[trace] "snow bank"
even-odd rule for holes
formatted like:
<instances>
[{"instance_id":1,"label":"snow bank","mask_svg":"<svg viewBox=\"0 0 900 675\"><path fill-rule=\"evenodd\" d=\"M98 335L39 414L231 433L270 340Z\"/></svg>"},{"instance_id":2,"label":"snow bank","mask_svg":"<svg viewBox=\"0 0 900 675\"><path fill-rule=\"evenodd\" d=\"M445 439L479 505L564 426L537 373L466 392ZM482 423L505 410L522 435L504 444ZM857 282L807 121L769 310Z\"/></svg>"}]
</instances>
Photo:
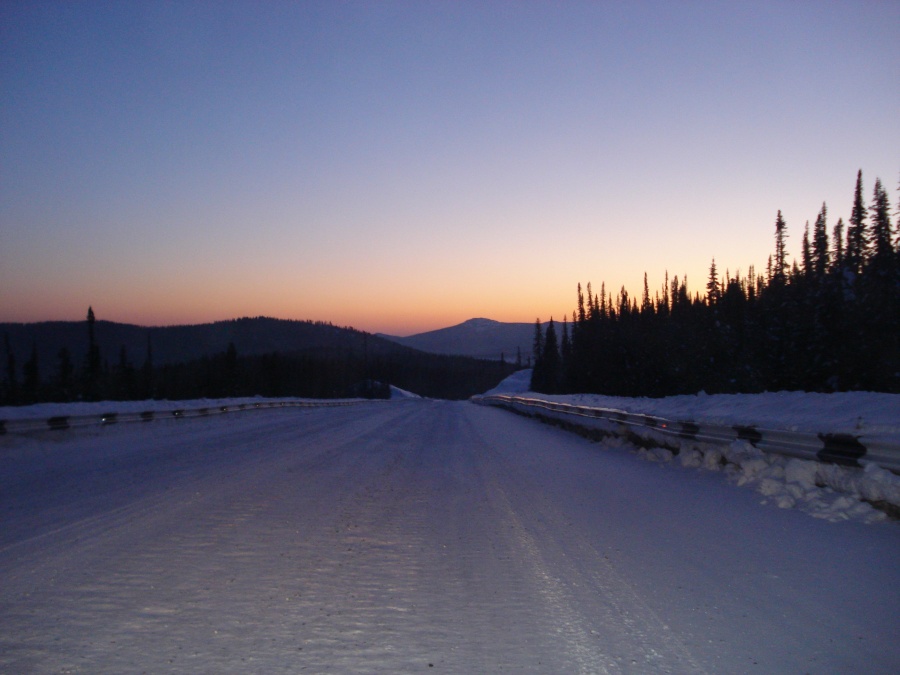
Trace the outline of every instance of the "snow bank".
<instances>
[{"instance_id":1,"label":"snow bank","mask_svg":"<svg viewBox=\"0 0 900 675\"><path fill-rule=\"evenodd\" d=\"M177 409L192 409L247 406L272 403L290 403L307 401L311 402L317 399L287 398L270 398L258 397L219 399L200 399L172 401L166 400L116 401L54 403L44 403L25 406L0 406L0 420L39 420L53 417L68 416L73 417L105 414L111 412L122 414L171 411ZM355 401L364 399L329 399L329 401Z\"/></svg>"},{"instance_id":2,"label":"snow bank","mask_svg":"<svg viewBox=\"0 0 900 675\"><path fill-rule=\"evenodd\" d=\"M855 519L870 523L888 519L887 512L900 515L900 477L871 463L866 465L863 470L765 453L744 440L727 445L719 446L682 442L676 454L667 448L635 449L636 453L648 460L666 462L678 461L683 467L722 471L734 484L754 488L765 497L764 503L770 503L782 508L797 508L815 517L833 521Z\"/></svg>"},{"instance_id":3,"label":"snow bank","mask_svg":"<svg viewBox=\"0 0 900 675\"><path fill-rule=\"evenodd\" d=\"M391 399L419 399L422 397L418 395L390 384Z\"/></svg>"},{"instance_id":4,"label":"snow bank","mask_svg":"<svg viewBox=\"0 0 900 675\"><path fill-rule=\"evenodd\" d=\"M484 394L485 396L497 394L514 394L528 390L531 382L532 369L526 369L517 371L506 378L495 387Z\"/></svg>"},{"instance_id":5,"label":"snow bank","mask_svg":"<svg viewBox=\"0 0 900 675\"><path fill-rule=\"evenodd\" d=\"M521 396L591 407L606 408L667 418L673 420L731 426L737 425L811 433L847 433L859 436L876 437L889 442L900 442L900 395L870 392L809 393L803 392L768 392L757 394L682 395L656 399L617 397L586 394L568 395L546 395L521 390L514 392L507 390L502 393L516 393Z\"/></svg>"},{"instance_id":6,"label":"snow bank","mask_svg":"<svg viewBox=\"0 0 900 675\"><path fill-rule=\"evenodd\" d=\"M527 391L531 371L519 371L487 394L503 394L586 407L616 410L702 425L738 426L813 434L845 434L888 445L900 445L900 395L868 392L853 392L826 394L795 392L771 392L756 394L677 396L658 399L614 397L597 395L547 395ZM670 437L659 438L659 447L639 448L622 439L613 442L628 447L646 459L659 462L678 462L684 467L722 471L737 485L753 487L766 497L765 501L783 508L797 508L819 518L835 521L853 518L870 522L900 515L900 477L862 458L863 469L782 456L765 452L745 440L716 444ZM601 423L581 421L577 417L536 411L538 415L563 419L568 423L595 428ZM616 425L605 424L603 433L616 433ZM654 444L653 433L645 434Z\"/></svg>"}]
</instances>

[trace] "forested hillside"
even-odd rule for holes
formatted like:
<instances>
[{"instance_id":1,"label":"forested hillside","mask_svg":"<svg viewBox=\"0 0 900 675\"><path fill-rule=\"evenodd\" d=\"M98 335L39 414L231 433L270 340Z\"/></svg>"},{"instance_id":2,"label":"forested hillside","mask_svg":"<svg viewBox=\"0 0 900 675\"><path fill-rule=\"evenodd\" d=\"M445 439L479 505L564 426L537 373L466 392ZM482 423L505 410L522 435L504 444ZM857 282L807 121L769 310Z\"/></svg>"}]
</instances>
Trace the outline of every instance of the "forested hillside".
<instances>
[{"instance_id":1,"label":"forested hillside","mask_svg":"<svg viewBox=\"0 0 900 675\"><path fill-rule=\"evenodd\" d=\"M564 319L560 335L552 321L543 331L538 323L534 331L532 389L547 393L585 392L629 396L660 396L698 393L758 392L768 390L844 391L849 390L900 391L900 246L886 190L877 179L869 207L864 204L862 172L858 173L849 224L839 219L829 231L827 206L823 204L811 230L808 223L796 246L799 254L790 262L788 251L788 227L779 210L775 223L775 251L761 275L751 265L745 275L720 271L712 261L704 295L689 292L686 280L666 277L662 288L651 295L646 279L641 299L630 297L623 287L615 298L602 284L599 292L579 287L571 325Z\"/></svg>"},{"instance_id":2,"label":"forested hillside","mask_svg":"<svg viewBox=\"0 0 900 675\"><path fill-rule=\"evenodd\" d=\"M513 370L511 364L426 354L357 330L319 322L281 320L259 317L197 325L148 328L97 320L91 307L85 322L50 322L30 324L2 324L4 363L0 404L13 405L47 401L164 398L170 399L248 395L330 397L387 395L389 383L425 396L462 399L490 388Z\"/></svg>"}]
</instances>

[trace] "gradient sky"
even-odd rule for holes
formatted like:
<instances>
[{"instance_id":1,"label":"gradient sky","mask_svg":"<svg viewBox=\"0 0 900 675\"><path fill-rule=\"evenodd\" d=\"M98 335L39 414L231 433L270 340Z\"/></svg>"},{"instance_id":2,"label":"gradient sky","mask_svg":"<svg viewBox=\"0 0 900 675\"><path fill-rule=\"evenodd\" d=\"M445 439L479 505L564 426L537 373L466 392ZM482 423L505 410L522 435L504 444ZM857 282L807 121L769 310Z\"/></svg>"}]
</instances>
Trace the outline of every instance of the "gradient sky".
<instances>
[{"instance_id":1,"label":"gradient sky","mask_svg":"<svg viewBox=\"0 0 900 675\"><path fill-rule=\"evenodd\" d=\"M804 227L827 201L830 225L849 216L856 173L862 168L867 202L879 176L896 206L900 158L900 2L251 2L116 2L2 2L0 21L0 322L83 318L90 304L100 319L151 325L190 323L256 315L329 321L371 331L407 334L451 325L472 317L524 322L572 312L577 282L640 293L645 270L654 291L668 274L688 277L690 288L702 292L712 257L721 271L766 267L778 208L788 221L790 255L798 255Z\"/></svg>"}]
</instances>

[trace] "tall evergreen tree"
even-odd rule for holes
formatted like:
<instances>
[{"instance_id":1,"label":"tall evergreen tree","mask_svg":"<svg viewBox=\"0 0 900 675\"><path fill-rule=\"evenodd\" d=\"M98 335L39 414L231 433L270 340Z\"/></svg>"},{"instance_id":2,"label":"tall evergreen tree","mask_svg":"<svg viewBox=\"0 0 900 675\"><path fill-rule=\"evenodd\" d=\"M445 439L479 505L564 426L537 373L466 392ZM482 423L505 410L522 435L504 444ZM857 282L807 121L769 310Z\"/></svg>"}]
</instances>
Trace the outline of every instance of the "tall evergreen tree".
<instances>
[{"instance_id":1,"label":"tall evergreen tree","mask_svg":"<svg viewBox=\"0 0 900 675\"><path fill-rule=\"evenodd\" d=\"M584 298L580 282L579 281L577 289L577 318L573 316L573 323L585 324L584 323L587 317L585 309Z\"/></svg>"},{"instance_id":2,"label":"tall evergreen tree","mask_svg":"<svg viewBox=\"0 0 900 675\"><path fill-rule=\"evenodd\" d=\"M833 269L837 270L841 270L845 262L844 231L844 223L841 217L839 218L833 230L832 241L832 251Z\"/></svg>"},{"instance_id":3,"label":"tall evergreen tree","mask_svg":"<svg viewBox=\"0 0 900 675\"><path fill-rule=\"evenodd\" d=\"M783 283L788 269L786 241L787 237L787 227L780 210L778 210L775 227L776 232L775 234L776 246L773 270L773 279Z\"/></svg>"},{"instance_id":4,"label":"tall evergreen tree","mask_svg":"<svg viewBox=\"0 0 900 675\"><path fill-rule=\"evenodd\" d=\"M863 200L862 171L859 169L855 188L853 205L847 233L846 261L848 269L858 276L861 272L868 249L868 239L865 222L867 213Z\"/></svg>"},{"instance_id":5,"label":"tall evergreen tree","mask_svg":"<svg viewBox=\"0 0 900 675\"><path fill-rule=\"evenodd\" d=\"M96 400L99 396L99 383L101 371L101 363L100 350L96 340L95 327L96 319L92 307L89 307L87 315L88 341L88 351L86 356L85 369L85 397L89 400Z\"/></svg>"},{"instance_id":6,"label":"tall evergreen tree","mask_svg":"<svg viewBox=\"0 0 900 675\"><path fill-rule=\"evenodd\" d=\"M802 269L804 277L808 279L812 277L814 272L813 265L813 260L812 249L810 241L809 224L808 220L805 225L804 234L802 244Z\"/></svg>"},{"instance_id":7,"label":"tall evergreen tree","mask_svg":"<svg viewBox=\"0 0 900 675\"><path fill-rule=\"evenodd\" d=\"M718 274L716 267L715 259L713 258L711 263L707 285L707 304L714 305L718 302L720 295L720 288Z\"/></svg>"},{"instance_id":8,"label":"tall evergreen tree","mask_svg":"<svg viewBox=\"0 0 900 675\"><path fill-rule=\"evenodd\" d=\"M821 210L816 220L813 237L813 250L812 255L814 271L814 276L821 281L826 275L829 265L829 243L827 227L827 208L825 203L823 202Z\"/></svg>"},{"instance_id":9,"label":"tall evergreen tree","mask_svg":"<svg viewBox=\"0 0 900 675\"><path fill-rule=\"evenodd\" d=\"M556 393L559 388L561 376L561 366L559 344L556 334L553 318L549 321L543 343L543 387L542 391L545 393Z\"/></svg>"},{"instance_id":10,"label":"tall evergreen tree","mask_svg":"<svg viewBox=\"0 0 900 675\"><path fill-rule=\"evenodd\" d=\"M533 343L533 363L536 364L542 359L544 350L543 331L541 324L540 319L536 319L535 324Z\"/></svg>"},{"instance_id":11,"label":"tall evergreen tree","mask_svg":"<svg viewBox=\"0 0 900 675\"><path fill-rule=\"evenodd\" d=\"M887 194L882 185L880 179L876 179L872 203L869 210L871 214L871 243L870 262L876 274L884 276L892 273L894 255L892 229L890 214L890 204Z\"/></svg>"},{"instance_id":12,"label":"tall evergreen tree","mask_svg":"<svg viewBox=\"0 0 900 675\"><path fill-rule=\"evenodd\" d=\"M640 313L645 316L649 316L653 311L653 304L651 300L649 289L648 278L646 271L644 274L644 279L640 309Z\"/></svg>"}]
</instances>

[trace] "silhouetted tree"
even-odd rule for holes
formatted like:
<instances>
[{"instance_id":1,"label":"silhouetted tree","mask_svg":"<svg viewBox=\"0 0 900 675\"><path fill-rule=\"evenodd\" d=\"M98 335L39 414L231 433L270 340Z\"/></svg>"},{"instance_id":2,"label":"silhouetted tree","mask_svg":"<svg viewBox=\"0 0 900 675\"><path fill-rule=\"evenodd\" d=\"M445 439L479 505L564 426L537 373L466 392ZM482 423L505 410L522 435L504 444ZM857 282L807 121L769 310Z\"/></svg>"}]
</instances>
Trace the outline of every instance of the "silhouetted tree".
<instances>
[{"instance_id":1,"label":"silhouetted tree","mask_svg":"<svg viewBox=\"0 0 900 675\"><path fill-rule=\"evenodd\" d=\"M786 244L787 234L787 227L780 210L778 210L775 227L776 250L775 251L773 279L783 283L788 269Z\"/></svg>"},{"instance_id":2,"label":"silhouetted tree","mask_svg":"<svg viewBox=\"0 0 900 675\"><path fill-rule=\"evenodd\" d=\"M58 366L57 377L58 397L64 401L71 400L73 393L73 381L74 367L70 353L67 347L62 347L58 353Z\"/></svg>"},{"instance_id":3,"label":"silhouetted tree","mask_svg":"<svg viewBox=\"0 0 900 675\"><path fill-rule=\"evenodd\" d=\"M713 305L719 300L720 292L720 287L715 260L713 257L710 267L707 285L707 300L708 304ZM646 281L646 273L645 275L645 283Z\"/></svg>"},{"instance_id":4,"label":"silhouetted tree","mask_svg":"<svg viewBox=\"0 0 900 675\"><path fill-rule=\"evenodd\" d=\"M823 202L821 210L816 220L813 237L813 247L812 256L815 278L820 282L824 280L829 267L829 243L827 227L827 208L825 203Z\"/></svg>"},{"instance_id":5,"label":"silhouetted tree","mask_svg":"<svg viewBox=\"0 0 900 675\"><path fill-rule=\"evenodd\" d=\"M95 329L95 315L91 306L89 307L87 315L88 341L88 349L85 361L85 375L84 377L85 385L84 391L86 400L96 400L99 396L100 378L102 365L101 362L100 350L96 340Z\"/></svg>"},{"instance_id":6,"label":"silhouetted tree","mask_svg":"<svg viewBox=\"0 0 900 675\"><path fill-rule=\"evenodd\" d=\"M540 384L541 388L536 390L546 393L555 393L559 390L561 375L561 365L558 338L557 338L553 319L551 318L547 326L546 332L543 341L543 352L541 361L542 367Z\"/></svg>"},{"instance_id":7,"label":"silhouetted tree","mask_svg":"<svg viewBox=\"0 0 900 675\"><path fill-rule=\"evenodd\" d=\"M892 278L894 271L895 252L893 246L892 226L890 218L890 204L887 194L882 185L880 179L876 179L872 203L869 210L871 217L871 240L872 244L869 263L873 274L881 280L887 281Z\"/></svg>"},{"instance_id":8,"label":"silhouetted tree","mask_svg":"<svg viewBox=\"0 0 900 675\"><path fill-rule=\"evenodd\" d=\"M8 333L4 332L4 343L7 357L6 362L5 393L5 400L7 404L14 405L18 403L19 396L15 357L11 347Z\"/></svg>"},{"instance_id":9,"label":"silhouetted tree","mask_svg":"<svg viewBox=\"0 0 900 675\"><path fill-rule=\"evenodd\" d=\"M23 379L22 394L25 403L36 403L39 399L39 391L40 385L38 355L37 346L33 342L30 358L23 364Z\"/></svg>"},{"instance_id":10,"label":"silhouetted tree","mask_svg":"<svg viewBox=\"0 0 900 675\"><path fill-rule=\"evenodd\" d=\"M579 286L571 336L571 353L561 385L564 390L632 396L665 395L700 391L725 392L795 389L825 391L867 388L900 392L900 239L891 222L889 201L879 179L868 211L861 201L861 175L859 171L850 228L845 239L843 220L839 219L828 242L827 205L823 203L812 230L805 228L800 262L787 260L787 227L780 210L776 218L775 253L769 257L766 276L758 275L751 266L746 277L719 274L713 259L706 288L705 302L689 293L686 280L668 279L654 302L650 300L646 275L640 306L622 288L615 300L604 291L593 297L589 283L585 299ZM547 337L540 351L542 370L534 376L537 391L552 391L546 377ZM867 213L872 227L865 228Z\"/></svg>"},{"instance_id":11,"label":"silhouetted tree","mask_svg":"<svg viewBox=\"0 0 900 675\"><path fill-rule=\"evenodd\" d=\"M848 270L856 276L861 273L863 264L868 248L868 239L865 222L867 213L863 200L862 173L861 168L858 172L854 195L853 205L847 233L846 260Z\"/></svg>"}]
</instances>

